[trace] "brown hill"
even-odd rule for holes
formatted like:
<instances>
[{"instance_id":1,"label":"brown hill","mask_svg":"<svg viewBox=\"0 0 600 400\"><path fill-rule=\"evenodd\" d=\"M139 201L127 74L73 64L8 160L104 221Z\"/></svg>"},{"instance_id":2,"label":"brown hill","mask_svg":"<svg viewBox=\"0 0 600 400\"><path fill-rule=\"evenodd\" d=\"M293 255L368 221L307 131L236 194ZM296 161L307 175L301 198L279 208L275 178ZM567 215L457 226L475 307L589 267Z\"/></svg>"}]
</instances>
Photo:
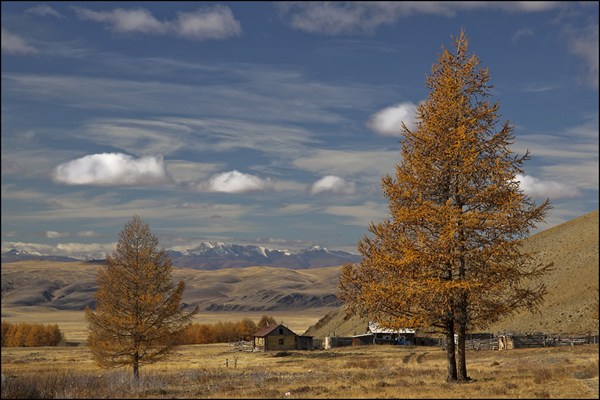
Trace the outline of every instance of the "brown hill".
<instances>
[{"instance_id":1,"label":"brown hill","mask_svg":"<svg viewBox=\"0 0 600 400\"><path fill-rule=\"evenodd\" d=\"M598 319L593 318L594 308L598 308L599 262L598 254L599 238L599 229L598 210L531 236L525 240L524 250L537 252L540 261L544 263L554 262L554 269L544 278L548 291L545 301L540 313L533 314L524 312L507 318L486 328L486 332L516 332L577 333L598 333ZM341 336L365 333L367 320L357 317L345 318L342 308L331 312L307 330L306 334L318 337L322 337L335 334Z\"/></svg>"},{"instance_id":2,"label":"brown hill","mask_svg":"<svg viewBox=\"0 0 600 400\"><path fill-rule=\"evenodd\" d=\"M199 305L201 310L214 311L280 311L327 307L338 307L340 303L334 293L339 277L339 267L330 267L302 270L291 270L286 268L264 267L249 267L242 269L227 269L210 271L181 268L173 268L173 277L174 281L185 280L186 287L182 301L188 305ZM1 289L3 310L10 307L46 307L63 310L83 310L87 306L93 306L96 289L96 272L99 264L70 262L38 261L21 261L2 264L1 268L2 280Z\"/></svg>"}]
</instances>

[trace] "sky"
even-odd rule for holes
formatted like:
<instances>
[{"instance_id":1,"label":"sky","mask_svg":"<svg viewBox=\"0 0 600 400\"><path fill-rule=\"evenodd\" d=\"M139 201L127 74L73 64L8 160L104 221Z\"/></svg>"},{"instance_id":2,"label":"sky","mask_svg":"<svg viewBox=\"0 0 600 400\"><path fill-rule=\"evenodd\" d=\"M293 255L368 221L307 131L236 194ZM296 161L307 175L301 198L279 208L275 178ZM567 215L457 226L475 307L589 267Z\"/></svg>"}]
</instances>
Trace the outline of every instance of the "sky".
<instances>
[{"instance_id":1,"label":"sky","mask_svg":"<svg viewBox=\"0 0 600 400\"><path fill-rule=\"evenodd\" d=\"M356 243L368 233L368 226L388 218L388 204L381 191L381 177L392 173L400 161L401 121L413 128L416 107L429 93L424 81L444 47L450 48L462 28L469 38L470 49L491 72L492 98L500 107L500 122L508 121L515 127L512 151L520 155L529 150L532 156L519 179L523 191L539 203L550 197L553 207L534 233L598 209L598 2L147 2L2 2L1 199L2 252L13 248L46 254L100 257L112 252L123 226L135 213L144 219L165 249L188 250L205 241L229 242L292 250L316 245L356 253Z\"/></svg>"}]
</instances>

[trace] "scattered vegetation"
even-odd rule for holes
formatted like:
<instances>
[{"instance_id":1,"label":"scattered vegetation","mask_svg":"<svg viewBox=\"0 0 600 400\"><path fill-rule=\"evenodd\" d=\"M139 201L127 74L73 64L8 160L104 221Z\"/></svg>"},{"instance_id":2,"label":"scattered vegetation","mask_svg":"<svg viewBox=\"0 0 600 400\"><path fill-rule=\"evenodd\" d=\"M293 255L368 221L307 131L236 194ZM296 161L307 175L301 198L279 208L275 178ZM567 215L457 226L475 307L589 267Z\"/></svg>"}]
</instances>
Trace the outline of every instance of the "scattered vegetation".
<instances>
[{"instance_id":1,"label":"scattered vegetation","mask_svg":"<svg viewBox=\"0 0 600 400\"><path fill-rule=\"evenodd\" d=\"M1 343L2 347L28 347L51 346L56 346L65 340L57 324L48 325L40 324L18 323L10 323L2 320L1 325Z\"/></svg>"}]
</instances>

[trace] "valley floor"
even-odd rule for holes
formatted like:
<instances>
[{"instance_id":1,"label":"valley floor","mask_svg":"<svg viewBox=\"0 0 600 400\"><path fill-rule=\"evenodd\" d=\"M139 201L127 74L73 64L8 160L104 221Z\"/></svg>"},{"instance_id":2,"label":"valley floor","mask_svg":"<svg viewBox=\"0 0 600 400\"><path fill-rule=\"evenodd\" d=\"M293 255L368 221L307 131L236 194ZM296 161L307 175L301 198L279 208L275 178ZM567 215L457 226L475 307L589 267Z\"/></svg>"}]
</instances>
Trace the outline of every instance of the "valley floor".
<instances>
[{"instance_id":1,"label":"valley floor","mask_svg":"<svg viewBox=\"0 0 600 400\"><path fill-rule=\"evenodd\" d=\"M445 383L446 366L445 352L436 347L374 346L347 347L325 350L280 352L241 352L226 344L181 346L170 360L142 367L140 382L132 381L130 369L104 371L94 364L87 347L2 348L2 398L277 398L598 398L598 345L499 351L468 351L467 360L471 382L464 384Z\"/></svg>"}]
</instances>

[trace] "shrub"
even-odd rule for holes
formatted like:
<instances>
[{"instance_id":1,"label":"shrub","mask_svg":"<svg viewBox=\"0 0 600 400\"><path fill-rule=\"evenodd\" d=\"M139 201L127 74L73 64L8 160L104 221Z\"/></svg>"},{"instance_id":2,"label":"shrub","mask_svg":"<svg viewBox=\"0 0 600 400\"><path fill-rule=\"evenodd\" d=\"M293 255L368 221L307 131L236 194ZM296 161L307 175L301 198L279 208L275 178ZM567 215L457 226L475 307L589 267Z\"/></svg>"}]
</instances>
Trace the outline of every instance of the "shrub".
<instances>
[{"instance_id":1,"label":"shrub","mask_svg":"<svg viewBox=\"0 0 600 400\"><path fill-rule=\"evenodd\" d=\"M64 340L63 336L57 324L50 325L19 323L14 324L2 320L2 326L1 331L2 337L1 342L3 347L28 347L51 346L56 346Z\"/></svg>"}]
</instances>

